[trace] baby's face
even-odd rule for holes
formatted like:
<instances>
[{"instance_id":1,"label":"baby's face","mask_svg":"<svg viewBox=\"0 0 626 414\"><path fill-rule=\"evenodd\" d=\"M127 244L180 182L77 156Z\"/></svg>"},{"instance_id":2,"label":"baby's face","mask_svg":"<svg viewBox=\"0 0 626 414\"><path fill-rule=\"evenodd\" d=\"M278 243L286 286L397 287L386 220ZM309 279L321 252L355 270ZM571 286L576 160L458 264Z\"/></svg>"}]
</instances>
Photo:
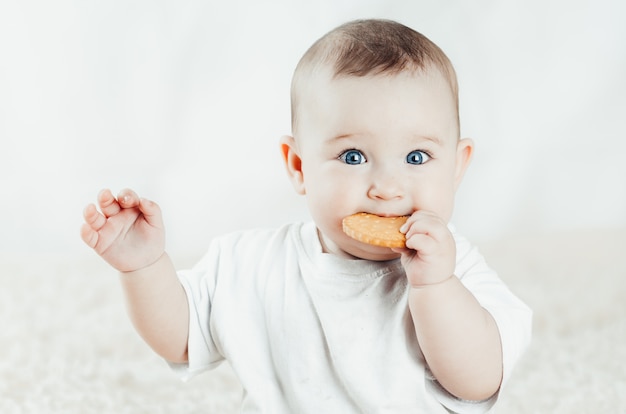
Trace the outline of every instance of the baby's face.
<instances>
[{"instance_id":1,"label":"baby's face","mask_svg":"<svg viewBox=\"0 0 626 414\"><path fill-rule=\"evenodd\" d=\"M366 212L384 216L409 215L418 210L429 210L448 222L452 213L455 192L472 150L471 140L458 140L456 105L448 84L436 70L426 74L409 74L332 78L318 75L308 83L298 106L298 124L295 141L302 168L302 183L311 214L318 227L325 252L374 260L388 260L399 256L387 248L370 246L351 239L342 232L342 218L358 212Z\"/></svg>"}]
</instances>

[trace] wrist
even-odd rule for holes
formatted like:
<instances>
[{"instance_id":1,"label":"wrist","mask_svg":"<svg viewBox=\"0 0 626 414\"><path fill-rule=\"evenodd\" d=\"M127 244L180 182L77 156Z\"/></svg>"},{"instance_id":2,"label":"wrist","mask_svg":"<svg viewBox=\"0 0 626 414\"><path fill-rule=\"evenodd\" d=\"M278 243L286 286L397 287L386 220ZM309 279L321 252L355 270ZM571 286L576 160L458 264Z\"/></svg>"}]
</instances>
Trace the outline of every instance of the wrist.
<instances>
[{"instance_id":1,"label":"wrist","mask_svg":"<svg viewBox=\"0 0 626 414\"><path fill-rule=\"evenodd\" d=\"M156 269L161 267L163 262L169 259L167 254L164 250L157 258L157 259L150 262L146 265L141 267L134 270L120 271L120 274L126 277L139 274L146 273L150 273Z\"/></svg>"},{"instance_id":2,"label":"wrist","mask_svg":"<svg viewBox=\"0 0 626 414\"><path fill-rule=\"evenodd\" d=\"M444 285L453 280L453 279L457 277L453 274L451 275L438 281L416 284L411 283L411 289L414 290L421 290L435 287L439 286Z\"/></svg>"}]
</instances>

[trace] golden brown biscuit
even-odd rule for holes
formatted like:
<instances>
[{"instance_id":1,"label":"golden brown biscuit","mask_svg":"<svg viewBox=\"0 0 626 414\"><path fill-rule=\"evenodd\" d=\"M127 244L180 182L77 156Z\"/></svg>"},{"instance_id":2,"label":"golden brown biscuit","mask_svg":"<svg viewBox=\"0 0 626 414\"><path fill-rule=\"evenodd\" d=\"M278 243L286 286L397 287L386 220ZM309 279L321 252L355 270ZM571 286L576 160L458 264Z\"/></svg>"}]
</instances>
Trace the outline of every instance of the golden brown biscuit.
<instances>
[{"instance_id":1,"label":"golden brown biscuit","mask_svg":"<svg viewBox=\"0 0 626 414\"><path fill-rule=\"evenodd\" d=\"M358 241L376 246L385 247L401 248L405 246L406 239L404 234L399 231L400 227L406 222L408 216L392 217L382 217L367 213L358 213L344 218L342 222L344 233L350 237Z\"/></svg>"}]
</instances>

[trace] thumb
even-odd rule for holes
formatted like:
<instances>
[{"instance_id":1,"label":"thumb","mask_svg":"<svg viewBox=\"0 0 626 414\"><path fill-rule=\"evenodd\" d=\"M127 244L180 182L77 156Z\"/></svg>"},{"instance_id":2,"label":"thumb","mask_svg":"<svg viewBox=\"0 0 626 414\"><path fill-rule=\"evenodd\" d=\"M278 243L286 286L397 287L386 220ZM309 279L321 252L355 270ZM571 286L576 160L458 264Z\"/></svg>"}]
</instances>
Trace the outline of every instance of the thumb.
<instances>
[{"instance_id":1,"label":"thumb","mask_svg":"<svg viewBox=\"0 0 626 414\"><path fill-rule=\"evenodd\" d=\"M161 210L157 203L153 201L144 198L140 198L138 206L145 219L148 224L155 227L162 228L162 215Z\"/></svg>"}]
</instances>

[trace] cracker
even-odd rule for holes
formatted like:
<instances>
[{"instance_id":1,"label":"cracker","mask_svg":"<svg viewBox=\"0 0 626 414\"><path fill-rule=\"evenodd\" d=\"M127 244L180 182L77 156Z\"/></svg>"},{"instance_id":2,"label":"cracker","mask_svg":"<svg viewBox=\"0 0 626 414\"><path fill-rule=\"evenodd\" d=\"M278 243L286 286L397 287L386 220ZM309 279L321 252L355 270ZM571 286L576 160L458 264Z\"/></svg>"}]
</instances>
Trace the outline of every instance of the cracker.
<instances>
[{"instance_id":1,"label":"cracker","mask_svg":"<svg viewBox=\"0 0 626 414\"><path fill-rule=\"evenodd\" d=\"M406 238L404 234L399 231L400 227L406 222L408 216L392 217L382 217L367 213L359 213L345 217L342 222L343 231L348 236L358 241L375 246L397 248L405 247Z\"/></svg>"}]
</instances>

